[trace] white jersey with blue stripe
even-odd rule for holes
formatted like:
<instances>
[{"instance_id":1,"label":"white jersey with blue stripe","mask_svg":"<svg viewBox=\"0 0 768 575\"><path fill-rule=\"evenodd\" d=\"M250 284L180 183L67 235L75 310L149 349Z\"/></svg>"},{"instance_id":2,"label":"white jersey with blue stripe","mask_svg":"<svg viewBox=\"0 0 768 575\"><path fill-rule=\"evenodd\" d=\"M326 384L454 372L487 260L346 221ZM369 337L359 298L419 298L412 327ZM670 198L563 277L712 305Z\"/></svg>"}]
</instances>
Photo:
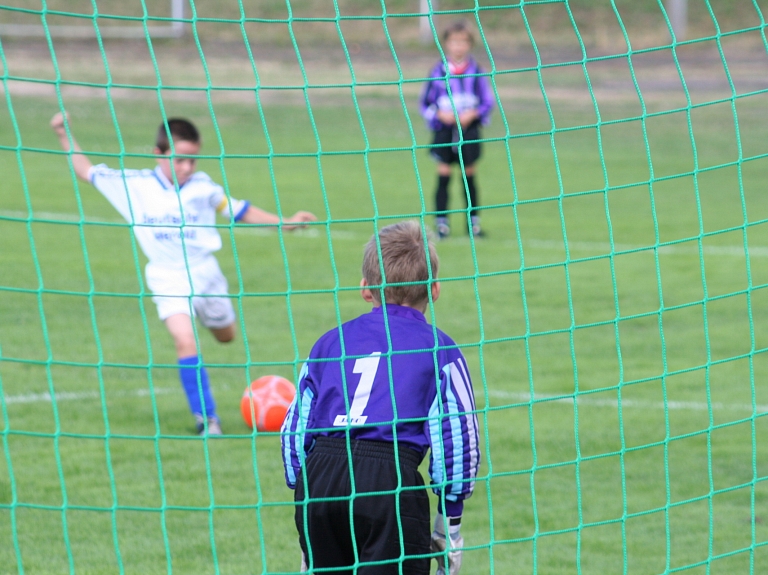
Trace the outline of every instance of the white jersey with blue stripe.
<instances>
[{"instance_id":1,"label":"white jersey with blue stripe","mask_svg":"<svg viewBox=\"0 0 768 575\"><path fill-rule=\"evenodd\" d=\"M464 356L451 338L427 323L423 314L412 308L387 303L385 316L383 306L342 325L342 330L333 329L318 340L300 374L298 395L288 410L283 426L282 445L287 485L294 488L304 460L311 451L317 437L324 436L390 442L413 449L423 457L430 450L430 472L435 491L457 505L472 493L480 459L477 416L472 385Z\"/></svg>"},{"instance_id":2,"label":"white jersey with blue stripe","mask_svg":"<svg viewBox=\"0 0 768 575\"><path fill-rule=\"evenodd\" d=\"M90 181L109 201L132 227L135 236L150 265L176 268L194 265L222 247L221 236L215 226L217 211L232 221L238 221L244 214L249 206L248 202L227 197L223 189L202 172L196 172L177 191L173 183L167 179L160 169L122 170L111 169L103 164L91 167L88 175Z\"/></svg>"}]
</instances>

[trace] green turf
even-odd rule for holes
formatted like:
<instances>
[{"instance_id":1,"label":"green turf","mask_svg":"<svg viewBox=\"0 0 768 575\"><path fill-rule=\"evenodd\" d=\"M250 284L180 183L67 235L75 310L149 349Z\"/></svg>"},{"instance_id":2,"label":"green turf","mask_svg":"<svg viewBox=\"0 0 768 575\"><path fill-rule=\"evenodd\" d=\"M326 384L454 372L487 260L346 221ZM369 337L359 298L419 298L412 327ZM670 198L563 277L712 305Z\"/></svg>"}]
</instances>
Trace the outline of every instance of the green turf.
<instances>
[{"instance_id":1,"label":"green turf","mask_svg":"<svg viewBox=\"0 0 768 575\"><path fill-rule=\"evenodd\" d=\"M544 106L524 102L508 120L510 138L487 143L479 173L487 240L469 242L460 212L452 215L454 235L439 246L443 292L433 311L438 325L463 345L474 378L483 436L483 463L475 494L466 507L463 532L467 546L462 574L513 573L760 573L768 570L767 393L768 219L765 96L738 100L741 160L729 103L692 111L697 167L684 112L645 119L654 180L652 188L641 119L601 127L602 166L594 115L566 105L553 109L558 132L552 142ZM206 443L195 437L176 373L173 347L143 286L143 258L113 208L90 185L74 185L64 156L46 153L58 147L46 123L58 107L52 98L13 98L14 125L5 109L0 117L0 380L3 398L0 425L0 573L273 573L299 570L299 550L276 436L251 434L239 418L239 399L248 381L276 372L293 379L317 336L367 309L357 292L363 244L377 226L431 209L434 168L424 149L409 150L429 137L414 116L415 143L400 107L373 101L362 106L365 135L349 106L313 106L316 140L305 108L271 105L263 110L273 154L254 108L226 103L214 107L226 155L258 155L223 160L229 191L269 210L313 210L321 221L307 231L282 235L245 226L221 230L225 245L219 256L238 309L241 335L232 345L219 345L203 330L199 334L227 437ZM105 100L67 100L76 135L93 160L119 166L119 144ZM153 100L114 100L126 153L148 154L159 113ZM222 153L206 105L174 103L167 113L194 117L204 131L204 155ZM639 117L636 104L602 108L603 119ZM199 167L222 182L222 163L209 157ZM487 137L504 137L504 123L497 114ZM126 167L151 166L151 158L128 157ZM40 397L53 389L61 396L54 405ZM454 186L452 209L463 207Z\"/></svg>"}]
</instances>

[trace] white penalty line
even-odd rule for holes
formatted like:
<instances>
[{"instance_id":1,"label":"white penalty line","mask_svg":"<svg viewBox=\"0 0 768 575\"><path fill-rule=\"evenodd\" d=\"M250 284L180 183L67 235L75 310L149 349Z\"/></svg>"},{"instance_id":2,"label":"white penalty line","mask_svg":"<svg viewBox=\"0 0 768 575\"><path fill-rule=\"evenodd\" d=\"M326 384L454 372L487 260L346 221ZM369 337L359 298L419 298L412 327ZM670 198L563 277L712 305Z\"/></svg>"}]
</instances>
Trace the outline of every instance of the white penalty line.
<instances>
[{"instance_id":1,"label":"white penalty line","mask_svg":"<svg viewBox=\"0 0 768 575\"><path fill-rule=\"evenodd\" d=\"M99 400L103 397L99 390L86 390L88 391L69 392L65 391L52 393L47 392L12 395L7 395L0 397L0 402L4 401L6 405L34 403L51 403L54 399L57 403L63 401ZM151 390L146 388L127 390L110 390L106 392L106 399L133 397L137 398L182 393L181 385L177 387L155 387ZM220 390L227 391L231 388L225 383L215 387Z\"/></svg>"},{"instance_id":2,"label":"white penalty line","mask_svg":"<svg viewBox=\"0 0 768 575\"><path fill-rule=\"evenodd\" d=\"M630 399L622 399L620 408L656 409L674 411L686 410L693 411L726 410L745 411L752 412L754 406L744 403L734 403L710 402L676 401L672 400L668 402ZM564 397L560 394L532 394L525 392L513 392L502 390L491 390L487 391L490 397L508 400L521 403L559 403L573 405L574 397ZM619 405L618 399L608 399L592 397L590 393L586 395L579 395L576 399L578 406L603 407L618 409ZM755 411L758 415L768 413L768 405L755 405Z\"/></svg>"},{"instance_id":3,"label":"white penalty line","mask_svg":"<svg viewBox=\"0 0 768 575\"><path fill-rule=\"evenodd\" d=\"M712 403L684 401L667 401L669 402L630 399L623 399L621 403L622 408L643 409L654 409L676 411L682 410L699 411L720 410L752 411L752 406L748 404L732 404L717 402ZM2 400L6 405L37 403L46 403L67 401L100 400L102 396L98 390L76 392L33 393L4 396ZM181 393L180 387L156 387L152 390L146 388L129 390L118 390L107 392L107 400L119 397L134 397L139 398L162 395ZM526 392L514 392L490 389L487 394L491 397L522 403L530 403L532 396ZM597 398L583 395L576 398L579 406L602 407L618 409L618 400ZM575 398L554 394L534 394L533 401L543 403L573 404ZM768 413L768 405L755 405L756 414ZM228 390L229 386L220 384L217 389Z\"/></svg>"},{"instance_id":4,"label":"white penalty line","mask_svg":"<svg viewBox=\"0 0 768 575\"><path fill-rule=\"evenodd\" d=\"M610 243L569 241L567 245L570 250L583 251L594 251L607 254L611 253L633 251L651 252L657 248L659 255L699 254L699 245L691 245L696 243L692 240L682 244L660 246L656 248L652 246L635 246L627 244L615 244L611 247ZM702 250L705 255L711 255L745 257L745 246L723 246L703 245ZM552 240L534 240L525 242L529 246L543 249L560 250L565 250L563 242ZM768 247L760 246L750 246L748 250L751 257L768 257Z\"/></svg>"},{"instance_id":5,"label":"white penalty line","mask_svg":"<svg viewBox=\"0 0 768 575\"><path fill-rule=\"evenodd\" d=\"M35 403L51 403L54 399L57 403L63 401L96 400L101 399L102 395L98 390L91 390L90 391L72 392L55 392L52 394L48 392L38 393L32 393L4 396L2 400L7 405ZM110 391L106 393L106 399L109 400L115 397L148 397L152 395L162 395L176 393L181 393L181 388L172 387L156 387L152 390L148 389L120 390Z\"/></svg>"},{"instance_id":6,"label":"white penalty line","mask_svg":"<svg viewBox=\"0 0 768 575\"><path fill-rule=\"evenodd\" d=\"M600 252L598 255L629 251L650 252L657 249L653 246L635 246L627 244L610 244L606 242L590 242L568 241L568 250ZM35 211L32 216L37 219L92 224L124 224L125 220L114 218L97 219L89 217L82 217L77 214ZM702 250L705 255L740 257L745 257L745 250L743 246L730 245L722 246L704 245ZM683 245L661 246L657 248L659 255L674 255L699 254L699 248L690 241ZM564 251L565 247L562 241L530 239L523 243L528 247L549 250ZM293 236L312 239L327 237L328 233L316 226L311 226L289 232ZM330 230L331 239L366 241L371 235L345 230ZM276 234L274 228L266 227L246 227L238 226L233 229L236 234L267 236ZM750 246L748 250L751 257L768 257L768 246ZM22 211L0 210L0 216L22 219L29 218L29 213ZM507 240L500 243L504 245L517 246L517 242Z\"/></svg>"},{"instance_id":7,"label":"white penalty line","mask_svg":"<svg viewBox=\"0 0 768 575\"><path fill-rule=\"evenodd\" d=\"M106 218L100 219L89 217L80 217L78 214L34 211L32 217L36 220L51 220L51 224L57 221L88 224L122 224L127 225L125 220L116 218ZM246 227L239 225L233 228L234 233L241 234L264 236L274 235L277 231L272 226ZM310 227L302 229L291 230L289 235L310 238L325 237L326 233L314 228ZM354 239L368 237L351 231L331 230L331 237L337 239ZM25 219L31 216L26 212L18 211L0 210L0 216L12 218ZM50 223L39 221L35 223Z\"/></svg>"}]
</instances>

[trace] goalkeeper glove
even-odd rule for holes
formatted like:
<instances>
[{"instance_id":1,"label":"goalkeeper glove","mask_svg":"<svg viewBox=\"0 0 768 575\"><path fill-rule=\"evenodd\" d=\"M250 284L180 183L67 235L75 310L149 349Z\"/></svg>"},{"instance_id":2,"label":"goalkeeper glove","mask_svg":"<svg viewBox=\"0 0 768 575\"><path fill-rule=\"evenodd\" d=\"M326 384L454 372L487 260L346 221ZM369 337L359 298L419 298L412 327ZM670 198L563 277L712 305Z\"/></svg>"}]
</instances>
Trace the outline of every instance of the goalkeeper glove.
<instances>
[{"instance_id":1,"label":"goalkeeper glove","mask_svg":"<svg viewBox=\"0 0 768 575\"><path fill-rule=\"evenodd\" d=\"M445 517L438 513L435 517L434 528L431 538L431 549L433 553L440 553L436 557L438 565L436 575L458 575L462 561L463 543L463 538L460 533L460 517L451 518ZM445 560L447 555L448 567L446 570ZM446 526L448 529L448 537L446 537Z\"/></svg>"}]
</instances>

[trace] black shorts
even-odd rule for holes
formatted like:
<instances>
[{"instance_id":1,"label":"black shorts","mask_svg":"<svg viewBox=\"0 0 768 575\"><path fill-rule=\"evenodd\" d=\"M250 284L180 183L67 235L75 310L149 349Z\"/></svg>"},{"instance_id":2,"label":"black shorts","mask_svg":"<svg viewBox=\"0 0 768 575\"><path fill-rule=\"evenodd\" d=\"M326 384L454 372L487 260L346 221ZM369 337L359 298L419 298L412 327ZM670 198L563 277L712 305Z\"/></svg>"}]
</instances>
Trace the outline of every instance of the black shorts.
<instances>
[{"instance_id":1,"label":"black shorts","mask_svg":"<svg viewBox=\"0 0 768 575\"><path fill-rule=\"evenodd\" d=\"M295 494L296 507L295 518L301 547L309 566L311 557L315 568L343 568L332 572L336 575L352 575L357 548L358 575L396 575L400 572L401 540L405 555L428 555L430 551L430 514L428 496L418 467L421 458L416 451L400 446L399 457L402 490L396 494L398 486L394 447L391 443L361 440L350 441L356 494L352 495L346 439L320 437L305 462L310 502L306 503L303 475L298 478ZM427 556L402 560L402 575L430 575L430 560ZM392 493L371 495L366 493L392 491ZM384 561L370 566L363 563Z\"/></svg>"},{"instance_id":2,"label":"black shorts","mask_svg":"<svg viewBox=\"0 0 768 575\"><path fill-rule=\"evenodd\" d=\"M459 148L461 152L461 160L465 167L472 166L480 157L481 153L480 132L480 121L478 119L462 130L463 144L458 147L459 135L459 130L457 126L445 127L434 132L433 146L430 150L430 154L439 162L445 164L460 163ZM450 142L456 144L451 146Z\"/></svg>"}]
</instances>

